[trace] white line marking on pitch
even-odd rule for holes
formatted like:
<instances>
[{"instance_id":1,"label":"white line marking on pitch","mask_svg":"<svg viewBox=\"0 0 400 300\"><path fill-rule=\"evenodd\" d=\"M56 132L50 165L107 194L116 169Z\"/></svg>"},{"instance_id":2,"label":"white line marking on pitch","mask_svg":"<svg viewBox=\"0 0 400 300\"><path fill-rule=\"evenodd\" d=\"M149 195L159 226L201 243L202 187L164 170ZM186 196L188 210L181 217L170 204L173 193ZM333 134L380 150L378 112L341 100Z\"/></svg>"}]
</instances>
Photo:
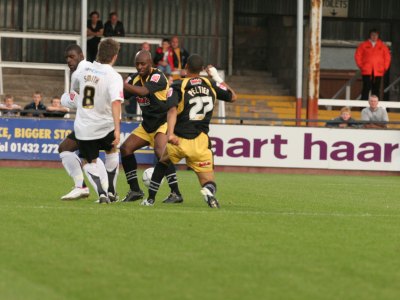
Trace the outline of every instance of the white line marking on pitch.
<instances>
[{"instance_id":1,"label":"white line marking on pitch","mask_svg":"<svg viewBox=\"0 0 400 300\"><path fill-rule=\"evenodd\" d=\"M346 217L369 218L373 217L384 218L392 217L393 218L399 218L400 214L375 214L367 213L349 214L337 212L329 212L325 213L317 212L279 212L257 211L235 211L222 209L216 210L204 210L182 209L165 209L158 207L151 208L139 207L123 207L112 204L111 203L110 208L115 208L119 211L130 212L149 212L153 211L153 213L161 212L166 213L196 213L200 214L216 212L217 213L221 213L243 215L254 215L277 216L298 216L321 217ZM24 206L20 205L14 206L2 205L1 208L16 209L14 208L29 209L60 210L78 210L82 211L95 210L101 212L95 207L79 207L57 206L46 206L42 205L38 206ZM104 204L102 207L106 207Z\"/></svg>"}]
</instances>

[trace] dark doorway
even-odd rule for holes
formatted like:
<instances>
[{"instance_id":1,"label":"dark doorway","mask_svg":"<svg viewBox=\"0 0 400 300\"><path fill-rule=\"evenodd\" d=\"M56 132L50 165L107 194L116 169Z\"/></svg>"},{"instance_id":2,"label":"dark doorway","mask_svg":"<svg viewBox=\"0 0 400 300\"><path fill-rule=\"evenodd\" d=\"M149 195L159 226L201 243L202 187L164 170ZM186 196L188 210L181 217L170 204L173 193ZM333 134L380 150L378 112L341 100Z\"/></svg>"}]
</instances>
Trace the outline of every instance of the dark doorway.
<instances>
[{"instance_id":1,"label":"dark doorway","mask_svg":"<svg viewBox=\"0 0 400 300\"><path fill-rule=\"evenodd\" d=\"M267 16L263 15L248 14L235 12L234 31L234 52L233 67L234 71L243 69L252 70L267 70L267 40L268 42L267 33Z\"/></svg>"}]
</instances>

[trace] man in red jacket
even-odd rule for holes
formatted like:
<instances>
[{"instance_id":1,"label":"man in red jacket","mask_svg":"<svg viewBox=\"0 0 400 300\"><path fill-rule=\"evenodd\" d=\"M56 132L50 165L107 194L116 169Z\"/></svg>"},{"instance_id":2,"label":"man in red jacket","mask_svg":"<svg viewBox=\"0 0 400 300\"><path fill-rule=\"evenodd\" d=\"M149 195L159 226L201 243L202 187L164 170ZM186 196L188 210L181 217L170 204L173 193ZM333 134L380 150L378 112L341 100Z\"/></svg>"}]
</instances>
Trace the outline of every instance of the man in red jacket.
<instances>
[{"instance_id":1,"label":"man in red jacket","mask_svg":"<svg viewBox=\"0 0 400 300\"><path fill-rule=\"evenodd\" d=\"M368 100L370 91L372 90L372 94L376 95L380 95L380 86L382 77L389 67L391 60L391 56L388 47L379 38L379 33L375 28L369 31L369 39L361 43L358 47L355 53L355 60L358 67L360 68L363 80L362 96L361 97L362 100Z\"/></svg>"}]
</instances>

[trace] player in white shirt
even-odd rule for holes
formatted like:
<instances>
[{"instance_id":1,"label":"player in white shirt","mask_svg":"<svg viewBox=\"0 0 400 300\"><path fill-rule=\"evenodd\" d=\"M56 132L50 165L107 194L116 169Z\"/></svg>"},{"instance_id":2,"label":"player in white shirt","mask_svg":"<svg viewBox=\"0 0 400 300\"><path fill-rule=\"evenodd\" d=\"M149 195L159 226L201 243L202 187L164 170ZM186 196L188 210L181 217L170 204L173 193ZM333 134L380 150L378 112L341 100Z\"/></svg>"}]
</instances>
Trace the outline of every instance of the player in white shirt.
<instances>
[{"instance_id":1,"label":"player in white shirt","mask_svg":"<svg viewBox=\"0 0 400 300\"><path fill-rule=\"evenodd\" d=\"M85 184L80 157L75 153L78 149L78 144L75 136L75 132L72 132L61 142L58 149L62 163L67 172L74 181L74 188L67 194L61 197L61 200L76 200L81 198L85 198L89 196L89 189ZM76 77L85 67L93 65L92 63L85 60L80 46L76 44L72 44L67 47L65 51L65 58L68 66L72 72L71 81L71 88L70 93L64 93L62 97L62 102L64 106L71 108L76 109L76 104L72 99L75 93L79 93L79 88L76 83ZM105 165L108 174L109 182L108 196L112 202L118 200L118 196L116 190L117 177L119 172L119 157L118 153L111 153L106 154ZM76 91L72 90L75 86Z\"/></svg>"},{"instance_id":2,"label":"player in white shirt","mask_svg":"<svg viewBox=\"0 0 400 300\"><path fill-rule=\"evenodd\" d=\"M72 88L75 92L70 93L70 101L76 103L77 111L74 127L75 135L78 141L80 155L83 159L83 168L89 180L99 196L99 203L109 203L108 190L109 185L107 172L103 162L99 157L99 150L105 150L107 154L117 153L117 146L120 141L120 128L121 104L123 101L123 82L122 78L112 67L117 58L119 49L119 43L112 39L107 39L100 42L96 61L91 65L86 66L76 73L76 79L72 83ZM79 93L75 93L78 89Z\"/></svg>"},{"instance_id":3,"label":"player in white shirt","mask_svg":"<svg viewBox=\"0 0 400 300\"><path fill-rule=\"evenodd\" d=\"M65 169L74 182L74 188L67 194L61 197L61 200L73 200L89 197L89 189L86 185L81 165L81 160L75 152L78 150L78 144L74 132L71 132L60 144L58 150L63 165ZM67 64L72 73L71 78L72 83L75 79L76 75L88 62L84 58L82 50L80 46L75 44L67 46L64 53ZM69 103L66 103L67 107L76 109L75 103L69 101ZM63 103L67 99L69 99L69 93L65 93L61 98ZM73 92L71 88L71 93Z\"/></svg>"}]
</instances>

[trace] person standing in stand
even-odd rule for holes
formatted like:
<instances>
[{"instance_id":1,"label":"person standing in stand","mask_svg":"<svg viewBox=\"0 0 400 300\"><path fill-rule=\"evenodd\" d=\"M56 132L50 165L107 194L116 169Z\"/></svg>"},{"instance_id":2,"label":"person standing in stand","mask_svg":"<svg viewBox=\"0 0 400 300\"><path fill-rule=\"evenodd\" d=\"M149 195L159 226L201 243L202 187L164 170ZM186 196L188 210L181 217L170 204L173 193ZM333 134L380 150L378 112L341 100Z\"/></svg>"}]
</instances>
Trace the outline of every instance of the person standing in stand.
<instances>
[{"instance_id":1,"label":"person standing in stand","mask_svg":"<svg viewBox=\"0 0 400 300\"><path fill-rule=\"evenodd\" d=\"M369 31L369 39L361 43L358 47L355 53L355 60L357 65L361 71L363 83L361 98L363 100L368 100L370 91L371 91L371 94L379 96L380 94L380 90L381 80L385 73L390 68L391 56L388 48L379 37L379 33L375 28Z\"/></svg>"}]
</instances>

